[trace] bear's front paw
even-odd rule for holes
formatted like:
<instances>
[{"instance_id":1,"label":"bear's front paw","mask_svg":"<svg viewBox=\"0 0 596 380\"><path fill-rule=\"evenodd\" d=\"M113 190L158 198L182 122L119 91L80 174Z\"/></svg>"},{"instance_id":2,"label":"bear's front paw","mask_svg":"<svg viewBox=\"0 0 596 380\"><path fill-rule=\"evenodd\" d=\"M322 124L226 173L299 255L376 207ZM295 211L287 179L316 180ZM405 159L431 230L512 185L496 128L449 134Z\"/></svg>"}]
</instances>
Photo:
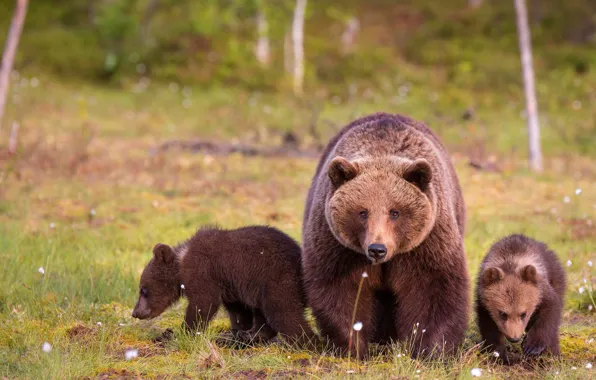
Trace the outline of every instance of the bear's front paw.
<instances>
[{"instance_id":1,"label":"bear's front paw","mask_svg":"<svg viewBox=\"0 0 596 380\"><path fill-rule=\"evenodd\" d=\"M529 333L524 340L522 344L523 353L528 356L538 356L544 352L547 346L547 344L543 338L539 334L535 334Z\"/></svg>"}]
</instances>

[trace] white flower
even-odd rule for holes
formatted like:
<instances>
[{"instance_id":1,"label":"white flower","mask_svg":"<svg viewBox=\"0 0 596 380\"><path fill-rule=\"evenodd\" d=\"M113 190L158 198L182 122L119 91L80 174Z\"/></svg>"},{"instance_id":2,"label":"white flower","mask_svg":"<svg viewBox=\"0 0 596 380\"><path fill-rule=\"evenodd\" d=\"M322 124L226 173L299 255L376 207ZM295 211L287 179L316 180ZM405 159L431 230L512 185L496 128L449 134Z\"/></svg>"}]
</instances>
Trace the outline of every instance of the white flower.
<instances>
[{"instance_id":1,"label":"white flower","mask_svg":"<svg viewBox=\"0 0 596 380\"><path fill-rule=\"evenodd\" d=\"M424 329L423 328L422 333L425 333L426 331L426 329Z\"/></svg>"},{"instance_id":2,"label":"white flower","mask_svg":"<svg viewBox=\"0 0 596 380\"><path fill-rule=\"evenodd\" d=\"M363 327L363 323L361 322L357 322L353 325L353 329L356 331L361 331Z\"/></svg>"},{"instance_id":3,"label":"white flower","mask_svg":"<svg viewBox=\"0 0 596 380\"><path fill-rule=\"evenodd\" d=\"M417 371L416 369L416 372L417 374L422 372L421 371L419 368Z\"/></svg>"},{"instance_id":4,"label":"white flower","mask_svg":"<svg viewBox=\"0 0 596 380\"><path fill-rule=\"evenodd\" d=\"M397 358L401 358L402 354L401 353L397 355Z\"/></svg>"},{"instance_id":5,"label":"white flower","mask_svg":"<svg viewBox=\"0 0 596 380\"><path fill-rule=\"evenodd\" d=\"M90 215L93 216L97 215L96 214L96 210L95 209L91 209L90 211Z\"/></svg>"},{"instance_id":6,"label":"white flower","mask_svg":"<svg viewBox=\"0 0 596 380\"><path fill-rule=\"evenodd\" d=\"M577 370L577 367L573 366L572 365L571 370Z\"/></svg>"},{"instance_id":7,"label":"white flower","mask_svg":"<svg viewBox=\"0 0 596 380\"><path fill-rule=\"evenodd\" d=\"M38 270L39 273L43 275L44 273L45 275L45 271L43 267L40 267Z\"/></svg>"},{"instance_id":8,"label":"white flower","mask_svg":"<svg viewBox=\"0 0 596 380\"><path fill-rule=\"evenodd\" d=\"M584 287L580 287L579 289L579 293L581 294L584 293L585 289Z\"/></svg>"},{"instance_id":9,"label":"white flower","mask_svg":"<svg viewBox=\"0 0 596 380\"><path fill-rule=\"evenodd\" d=\"M54 229L55 227L55 223L53 222L52 221L49 225L50 229Z\"/></svg>"},{"instance_id":10,"label":"white flower","mask_svg":"<svg viewBox=\"0 0 596 380\"><path fill-rule=\"evenodd\" d=\"M594 338L592 338L588 340L589 345L590 344L594 342Z\"/></svg>"},{"instance_id":11,"label":"white flower","mask_svg":"<svg viewBox=\"0 0 596 380\"><path fill-rule=\"evenodd\" d=\"M563 202L566 203L570 203L570 199L571 200L569 196L565 196L563 199Z\"/></svg>"},{"instance_id":12,"label":"white flower","mask_svg":"<svg viewBox=\"0 0 596 380\"><path fill-rule=\"evenodd\" d=\"M575 191L576 196L577 195L581 194L582 190L581 188L577 188Z\"/></svg>"},{"instance_id":13,"label":"white flower","mask_svg":"<svg viewBox=\"0 0 596 380\"><path fill-rule=\"evenodd\" d=\"M201 332L197 332L196 335L201 335Z\"/></svg>"},{"instance_id":14,"label":"white flower","mask_svg":"<svg viewBox=\"0 0 596 380\"><path fill-rule=\"evenodd\" d=\"M479 368L473 368L471 371L472 378L473 377L480 377L482 374L482 370Z\"/></svg>"},{"instance_id":15,"label":"white flower","mask_svg":"<svg viewBox=\"0 0 596 380\"><path fill-rule=\"evenodd\" d=\"M494 351L493 354L493 356L497 358L500 357L500 353L496 351Z\"/></svg>"},{"instance_id":16,"label":"white flower","mask_svg":"<svg viewBox=\"0 0 596 380\"><path fill-rule=\"evenodd\" d=\"M363 278L367 278L368 277L368 273L367 272L363 272L362 275Z\"/></svg>"},{"instance_id":17,"label":"white flower","mask_svg":"<svg viewBox=\"0 0 596 380\"><path fill-rule=\"evenodd\" d=\"M416 335L417 333L417 329L414 329L413 334Z\"/></svg>"},{"instance_id":18,"label":"white flower","mask_svg":"<svg viewBox=\"0 0 596 380\"><path fill-rule=\"evenodd\" d=\"M346 373L351 374L355 373L355 371L353 370L347 370Z\"/></svg>"},{"instance_id":19,"label":"white flower","mask_svg":"<svg viewBox=\"0 0 596 380\"><path fill-rule=\"evenodd\" d=\"M102 326L102 322L97 322L97 326L101 326L100 327Z\"/></svg>"},{"instance_id":20,"label":"white flower","mask_svg":"<svg viewBox=\"0 0 596 380\"><path fill-rule=\"evenodd\" d=\"M292 357L288 355L287 358L290 359Z\"/></svg>"},{"instance_id":21,"label":"white flower","mask_svg":"<svg viewBox=\"0 0 596 380\"><path fill-rule=\"evenodd\" d=\"M593 262L592 261L588 261L587 264L590 268L591 267L593 266Z\"/></svg>"},{"instance_id":22,"label":"white flower","mask_svg":"<svg viewBox=\"0 0 596 380\"><path fill-rule=\"evenodd\" d=\"M569 267L572 265L572 261L571 260L567 260L566 264L568 268Z\"/></svg>"},{"instance_id":23,"label":"white flower","mask_svg":"<svg viewBox=\"0 0 596 380\"><path fill-rule=\"evenodd\" d=\"M590 363L587 363L585 367L587 369L592 369L593 367L594 366Z\"/></svg>"},{"instance_id":24,"label":"white flower","mask_svg":"<svg viewBox=\"0 0 596 380\"><path fill-rule=\"evenodd\" d=\"M44 342L42 346L42 350L47 353L51 352L52 348L51 344L47 342Z\"/></svg>"},{"instance_id":25,"label":"white flower","mask_svg":"<svg viewBox=\"0 0 596 380\"><path fill-rule=\"evenodd\" d=\"M127 360L131 360L138 357L138 351L135 349L130 349L125 352L125 359Z\"/></svg>"},{"instance_id":26,"label":"white flower","mask_svg":"<svg viewBox=\"0 0 596 380\"><path fill-rule=\"evenodd\" d=\"M180 285L181 289L183 289L184 291L185 287L184 284L182 284Z\"/></svg>"},{"instance_id":27,"label":"white flower","mask_svg":"<svg viewBox=\"0 0 596 380\"><path fill-rule=\"evenodd\" d=\"M122 326L126 326L127 325L123 323L119 323L119 326L124 327Z\"/></svg>"},{"instance_id":28,"label":"white flower","mask_svg":"<svg viewBox=\"0 0 596 380\"><path fill-rule=\"evenodd\" d=\"M588 305L588 310L591 311L593 310L593 305Z\"/></svg>"}]
</instances>

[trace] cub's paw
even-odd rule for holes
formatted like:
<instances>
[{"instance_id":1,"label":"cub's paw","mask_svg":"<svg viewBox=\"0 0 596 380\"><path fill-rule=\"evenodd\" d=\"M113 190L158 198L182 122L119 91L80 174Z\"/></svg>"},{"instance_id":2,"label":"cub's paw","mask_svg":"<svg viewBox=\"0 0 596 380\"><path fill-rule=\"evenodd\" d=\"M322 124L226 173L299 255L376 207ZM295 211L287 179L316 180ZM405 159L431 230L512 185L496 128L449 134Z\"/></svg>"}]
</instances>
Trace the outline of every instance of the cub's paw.
<instances>
[{"instance_id":1,"label":"cub's paw","mask_svg":"<svg viewBox=\"0 0 596 380\"><path fill-rule=\"evenodd\" d=\"M538 356L542 354L547 348L547 344L544 339L543 339L537 334L529 333L524 340L522 344L523 354L529 356Z\"/></svg>"},{"instance_id":2,"label":"cub's paw","mask_svg":"<svg viewBox=\"0 0 596 380\"><path fill-rule=\"evenodd\" d=\"M219 346L238 349L249 347L248 346L247 342L240 336L239 331L234 329L231 329L218 334L215 339L215 343Z\"/></svg>"},{"instance_id":3,"label":"cub's paw","mask_svg":"<svg viewBox=\"0 0 596 380\"><path fill-rule=\"evenodd\" d=\"M174 331L170 328L168 328L161 334L155 338L153 340L154 343L160 344L164 344L172 340L174 336Z\"/></svg>"}]
</instances>

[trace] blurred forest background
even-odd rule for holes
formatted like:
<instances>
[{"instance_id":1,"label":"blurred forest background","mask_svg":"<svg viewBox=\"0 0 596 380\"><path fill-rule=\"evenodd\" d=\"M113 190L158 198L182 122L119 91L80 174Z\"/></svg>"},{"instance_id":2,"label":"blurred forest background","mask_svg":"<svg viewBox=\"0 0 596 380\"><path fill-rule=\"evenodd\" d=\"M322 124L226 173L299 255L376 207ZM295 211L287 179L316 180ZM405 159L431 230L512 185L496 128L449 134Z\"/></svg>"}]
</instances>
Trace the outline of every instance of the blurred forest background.
<instances>
[{"instance_id":1,"label":"blurred forest background","mask_svg":"<svg viewBox=\"0 0 596 380\"><path fill-rule=\"evenodd\" d=\"M596 354L596 134L596 0L527 0L544 162L543 173L529 171L527 116L515 9L514 0L30 0L11 75L6 108L0 128L0 378L175 378L202 377L239 378L336 377L391 378L469 378L479 373L488 378L591 378ZM155 320L138 321L131 318L141 272L156 242L174 243L189 237L201 224L218 224L229 229L250 224L270 224L300 240L304 202L321 147L344 125L359 116L378 111L404 114L427 123L447 145L460 179L468 211L465 244L471 278L493 241L509 233L523 233L545 242L556 251L566 269L568 285L561 335L562 358L504 368L478 352L478 336L473 318L460 354L442 362L410 361L406 345L396 344L363 363L336 358L331 353L307 352L280 344L237 351L214 345L212 337L230 325L222 314L202 336L188 336L180 329L185 301ZM0 46L4 46L17 1L0 0ZM174 328L175 339L164 344L153 340L167 328Z\"/></svg>"}]
</instances>

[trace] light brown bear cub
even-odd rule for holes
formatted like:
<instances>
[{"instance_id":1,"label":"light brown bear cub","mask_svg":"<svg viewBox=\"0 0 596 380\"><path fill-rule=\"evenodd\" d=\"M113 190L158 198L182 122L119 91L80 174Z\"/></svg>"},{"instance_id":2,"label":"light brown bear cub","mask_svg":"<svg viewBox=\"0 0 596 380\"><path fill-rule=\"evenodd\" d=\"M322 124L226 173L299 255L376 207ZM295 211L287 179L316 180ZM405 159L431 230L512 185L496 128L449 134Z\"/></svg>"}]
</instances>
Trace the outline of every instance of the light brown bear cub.
<instances>
[{"instance_id":1,"label":"light brown bear cub","mask_svg":"<svg viewBox=\"0 0 596 380\"><path fill-rule=\"evenodd\" d=\"M261 226L252 226L233 230L224 230L216 228L203 228L187 241L174 247L164 244L157 244L153 251L154 256L144 270L141 277L139 298L132 315L136 318L144 319L157 317L184 295L189 300L185 319L186 327L191 330L204 329L223 303L230 316L232 328L236 333L234 337L241 342L268 341L278 333L287 338L301 342L308 342L315 336L305 319L304 312L306 305L301 282L300 248L294 240L277 229Z\"/></svg>"},{"instance_id":2,"label":"light brown bear cub","mask_svg":"<svg viewBox=\"0 0 596 380\"><path fill-rule=\"evenodd\" d=\"M497 352L499 357L506 363L512 362L506 352L505 339L513 343L519 342L526 332L522 345L524 355L535 356L548 352L554 355L559 355L559 342L558 331L560 323L566 285L565 273L555 253L542 243L522 235L512 235L502 239L493 245L481 264L477 287L476 308L479 329L483 339L485 349Z\"/></svg>"}]
</instances>

